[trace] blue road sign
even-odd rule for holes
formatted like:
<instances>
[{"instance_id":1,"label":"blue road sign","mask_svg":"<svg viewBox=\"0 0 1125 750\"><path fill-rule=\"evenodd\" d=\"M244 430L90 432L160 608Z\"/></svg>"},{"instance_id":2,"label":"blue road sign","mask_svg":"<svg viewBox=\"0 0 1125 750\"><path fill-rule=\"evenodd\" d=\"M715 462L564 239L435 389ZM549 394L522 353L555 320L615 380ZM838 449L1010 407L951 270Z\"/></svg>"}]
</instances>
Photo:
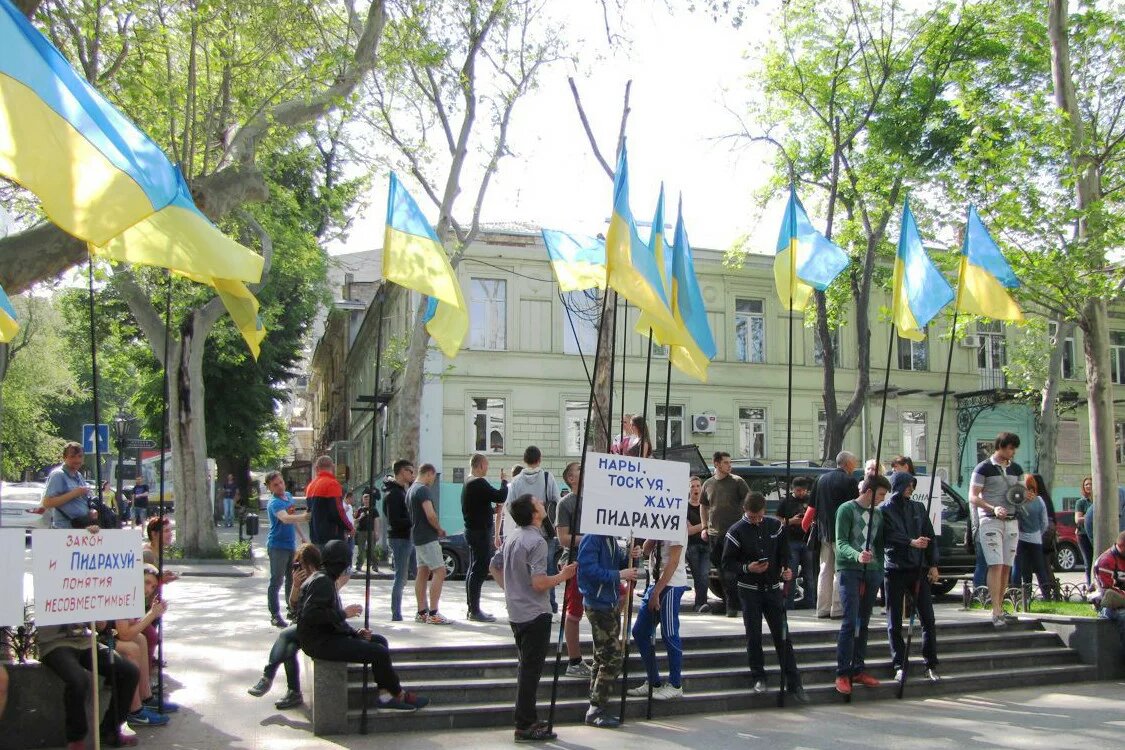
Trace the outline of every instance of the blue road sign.
<instances>
[{"instance_id":1,"label":"blue road sign","mask_svg":"<svg viewBox=\"0 0 1125 750\"><path fill-rule=\"evenodd\" d=\"M83 451L89 455L95 453L94 437L94 424L84 424L82 428L82 439ZM97 424L97 430L98 450L103 453L109 453L109 428L108 424Z\"/></svg>"}]
</instances>

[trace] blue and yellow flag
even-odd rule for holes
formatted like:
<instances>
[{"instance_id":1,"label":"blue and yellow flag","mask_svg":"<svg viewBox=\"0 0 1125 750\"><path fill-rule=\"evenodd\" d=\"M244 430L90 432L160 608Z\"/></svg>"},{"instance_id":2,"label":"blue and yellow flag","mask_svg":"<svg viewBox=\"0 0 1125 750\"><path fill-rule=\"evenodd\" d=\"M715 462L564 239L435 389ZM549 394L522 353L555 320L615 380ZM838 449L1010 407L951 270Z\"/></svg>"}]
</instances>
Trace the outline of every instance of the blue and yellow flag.
<instances>
[{"instance_id":1,"label":"blue and yellow flag","mask_svg":"<svg viewBox=\"0 0 1125 750\"><path fill-rule=\"evenodd\" d=\"M775 283L778 295L783 307L798 311L804 310L814 290L824 291L834 278L845 269L849 262L847 254L813 227L792 186L778 239L774 267Z\"/></svg>"},{"instance_id":2,"label":"blue and yellow flag","mask_svg":"<svg viewBox=\"0 0 1125 750\"><path fill-rule=\"evenodd\" d=\"M54 224L89 245L94 252L113 260L164 267L214 287L216 278L253 283L261 281L263 258L228 238L198 211L177 167L173 166L159 146L92 87L9 0L0 0L0 121L0 173L33 192Z\"/></svg>"},{"instance_id":3,"label":"blue and yellow flag","mask_svg":"<svg viewBox=\"0 0 1125 750\"><path fill-rule=\"evenodd\" d=\"M1020 287L1020 282L980 219L974 206L970 206L963 244L957 292L957 307L959 311L1003 321L1023 321L1023 313L1009 291Z\"/></svg>"},{"instance_id":4,"label":"blue and yellow flag","mask_svg":"<svg viewBox=\"0 0 1125 750\"><path fill-rule=\"evenodd\" d=\"M892 319L900 336L917 341L925 339L925 327L942 309L954 299L953 289L925 252L915 219L909 207L908 201L904 201L901 231L894 267L892 294Z\"/></svg>"},{"instance_id":5,"label":"blue and yellow flag","mask_svg":"<svg viewBox=\"0 0 1125 750\"><path fill-rule=\"evenodd\" d=\"M606 255L604 239L573 234L555 230L542 229L541 232L551 265L557 279L560 290L564 292L581 291L593 288L604 289L606 284Z\"/></svg>"},{"instance_id":6,"label":"blue and yellow flag","mask_svg":"<svg viewBox=\"0 0 1125 750\"><path fill-rule=\"evenodd\" d=\"M673 314L673 326L654 320L652 316L642 311L634 330L646 338L651 330L653 341L662 346L671 346L688 340L689 336L675 318L675 307L671 294L672 272L672 253L667 246L664 230L664 187L662 182L652 223L648 247L655 260L663 291Z\"/></svg>"},{"instance_id":7,"label":"blue and yellow flag","mask_svg":"<svg viewBox=\"0 0 1125 750\"><path fill-rule=\"evenodd\" d=\"M678 344L670 348L671 363L684 374L706 383L709 363L717 352L695 271L692 253L683 219L681 196L671 251L672 259L671 283L672 287L673 313L680 327L687 333Z\"/></svg>"},{"instance_id":8,"label":"blue and yellow flag","mask_svg":"<svg viewBox=\"0 0 1125 750\"><path fill-rule=\"evenodd\" d=\"M7 343L13 340L19 329L17 316L9 298L2 288L0 288L0 343Z\"/></svg>"},{"instance_id":9,"label":"blue and yellow flag","mask_svg":"<svg viewBox=\"0 0 1125 750\"><path fill-rule=\"evenodd\" d=\"M383 252L383 275L388 280L418 292L430 298L424 318L426 329L446 356L452 358L456 356L468 331L468 312L459 283L441 242L413 199L392 172L390 182Z\"/></svg>"},{"instance_id":10,"label":"blue and yellow flag","mask_svg":"<svg viewBox=\"0 0 1125 750\"><path fill-rule=\"evenodd\" d=\"M654 330L675 331L675 325L656 258L648 246L640 239L629 204L628 171L626 149L623 143L614 180L614 199L613 212L606 237L607 271L608 285L647 316Z\"/></svg>"}]
</instances>

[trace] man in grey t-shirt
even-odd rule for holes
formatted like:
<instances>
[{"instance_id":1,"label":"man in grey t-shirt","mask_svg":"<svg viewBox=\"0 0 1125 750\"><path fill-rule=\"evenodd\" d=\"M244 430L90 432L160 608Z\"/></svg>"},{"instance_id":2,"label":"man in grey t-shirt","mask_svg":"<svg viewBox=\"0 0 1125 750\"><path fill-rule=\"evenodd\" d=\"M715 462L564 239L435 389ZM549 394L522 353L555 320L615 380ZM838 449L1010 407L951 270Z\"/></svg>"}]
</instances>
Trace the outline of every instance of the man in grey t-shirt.
<instances>
[{"instance_id":1,"label":"man in grey t-shirt","mask_svg":"<svg viewBox=\"0 0 1125 750\"><path fill-rule=\"evenodd\" d=\"M548 546L540 531L546 512L543 502L528 493L509 501L510 515L518 528L507 533L501 553L504 589L509 621L518 651L517 692L514 716L516 741L538 741L555 739L557 735L548 728L547 722L538 721L535 701L550 639L551 613L549 591L575 575L576 563L569 563L556 575L547 575Z\"/></svg>"},{"instance_id":2,"label":"man in grey t-shirt","mask_svg":"<svg viewBox=\"0 0 1125 750\"><path fill-rule=\"evenodd\" d=\"M411 538L415 547L417 570L415 589L418 610L415 618L417 622L433 624L447 624L451 622L439 613L439 603L446 571L439 538L446 535L440 524L432 498L430 489L436 477L436 469L432 464L424 463L419 468L416 480L408 489L406 495L406 504L412 523ZM427 600L427 582L429 587Z\"/></svg>"}]
</instances>

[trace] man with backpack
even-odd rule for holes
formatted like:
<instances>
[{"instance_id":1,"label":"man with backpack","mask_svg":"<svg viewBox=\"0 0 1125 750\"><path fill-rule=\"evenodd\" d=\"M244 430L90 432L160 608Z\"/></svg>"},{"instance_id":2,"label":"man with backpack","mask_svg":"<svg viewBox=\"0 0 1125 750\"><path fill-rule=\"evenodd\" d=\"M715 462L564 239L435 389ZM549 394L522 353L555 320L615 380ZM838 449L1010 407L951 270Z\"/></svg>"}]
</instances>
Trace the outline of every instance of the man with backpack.
<instances>
[{"instance_id":1,"label":"man with backpack","mask_svg":"<svg viewBox=\"0 0 1125 750\"><path fill-rule=\"evenodd\" d=\"M510 480L507 496L509 500L528 494L542 499L546 514L540 530L548 544L547 575L552 577L557 571L556 563L559 550L557 535L555 528L556 517L559 500L559 491L554 479L546 469L542 468L542 454L539 448L533 445L526 448L523 455L524 470ZM503 535L518 527L512 517L508 502L504 511ZM557 604L553 588L550 594L552 612L557 613ZM495 544L499 548L499 537Z\"/></svg>"}]
</instances>

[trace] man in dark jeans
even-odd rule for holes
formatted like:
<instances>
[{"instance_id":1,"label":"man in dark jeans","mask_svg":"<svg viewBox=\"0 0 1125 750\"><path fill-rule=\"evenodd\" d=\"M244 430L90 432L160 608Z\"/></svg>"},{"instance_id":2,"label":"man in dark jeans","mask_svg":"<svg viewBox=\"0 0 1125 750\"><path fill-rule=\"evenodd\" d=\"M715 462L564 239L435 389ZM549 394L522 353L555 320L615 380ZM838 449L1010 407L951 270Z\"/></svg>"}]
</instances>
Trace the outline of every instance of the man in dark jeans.
<instances>
[{"instance_id":1,"label":"man in dark jeans","mask_svg":"<svg viewBox=\"0 0 1125 750\"><path fill-rule=\"evenodd\" d=\"M526 493L508 504L511 516L518 528L507 533L500 558L509 620L519 655L516 700L514 716L516 742L554 740L557 736L546 723L537 719L536 695L550 640L551 612L548 592L575 575L577 565L571 561L556 575L546 575L548 546L540 531L546 512L542 501Z\"/></svg>"},{"instance_id":2,"label":"man in dark jeans","mask_svg":"<svg viewBox=\"0 0 1125 750\"><path fill-rule=\"evenodd\" d=\"M791 494L778 505L777 516L785 526L789 549L789 557L788 566L794 577L794 583L790 585L786 601L786 609L807 609L815 607L816 597L816 579L813 573L813 567L806 543L806 534L801 525L808 503L813 481L810 477L801 476L793 479ZM799 574L802 582L804 594L798 605L796 596L796 581Z\"/></svg>"},{"instance_id":3,"label":"man in dark jeans","mask_svg":"<svg viewBox=\"0 0 1125 750\"><path fill-rule=\"evenodd\" d=\"M462 487L461 504L465 529L464 534L470 549L470 564L466 577L467 619L480 622L495 622L495 617L480 610L481 589L488 574L488 566L493 554L493 538L495 527L495 517L499 515L507 495L507 478L503 467L500 472L501 488L494 488L486 477L489 467L488 458L479 453L472 455L470 465L471 478Z\"/></svg>"},{"instance_id":4,"label":"man in dark jeans","mask_svg":"<svg viewBox=\"0 0 1125 750\"><path fill-rule=\"evenodd\" d=\"M40 626L37 631L41 662L59 676L64 683L63 702L65 713L65 734L68 750L79 750L85 747L85 739L88 732L86 705L91 681L92 657L90 633L84 624ZM99 674L112 684L111 697L102 719L100 729L102 743L112 747L133 746L137 744L136 734L121 731L128 714L129 705L139 681L139 671L132 663L102 644L98 644L96 657Z\"/></svg>"},{"instance_id":5,"label":"man in dark jeans","mask_svg":"<svg viewBox=\"0 0 1125 750\"><path fill-rule=\"evenodd\" d=\"M415 471L413 463L402 458L393 464L393 479L384 484L383 511L388 527L388 543L391 548L395 573L392 586L391 601L392 621L402 621L401 606L402 596L406 581L414 574L414 551L411 539L412 523L406 503L406 487L413 482Z\"/></svg>"}]
</instances>

